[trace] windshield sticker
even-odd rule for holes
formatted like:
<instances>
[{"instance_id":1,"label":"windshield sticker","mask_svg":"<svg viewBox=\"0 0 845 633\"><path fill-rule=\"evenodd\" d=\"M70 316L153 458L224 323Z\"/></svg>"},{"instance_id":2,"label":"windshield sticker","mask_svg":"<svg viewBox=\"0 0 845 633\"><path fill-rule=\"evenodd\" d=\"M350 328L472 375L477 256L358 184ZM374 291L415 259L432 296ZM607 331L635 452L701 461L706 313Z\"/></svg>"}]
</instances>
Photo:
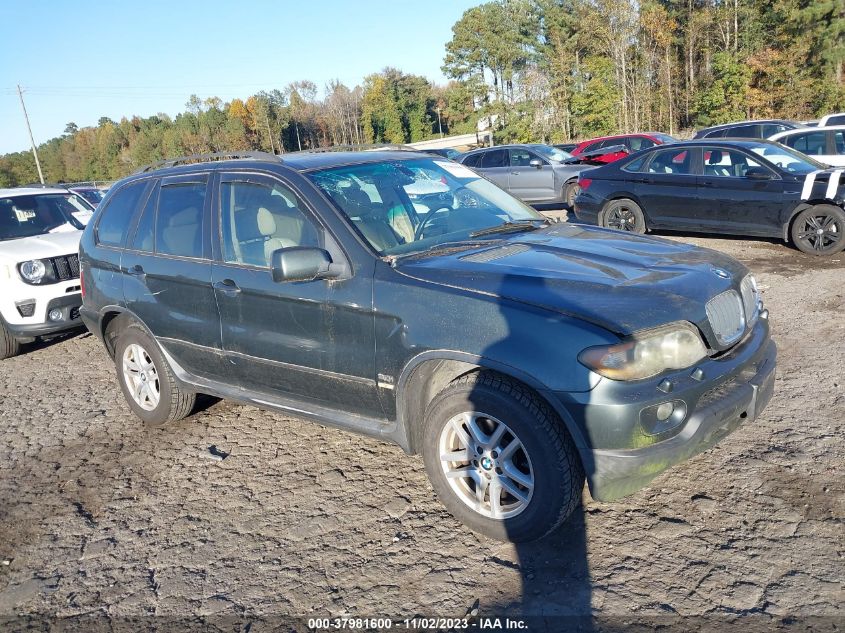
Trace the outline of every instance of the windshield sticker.
<instances>
[{"instance_id":1,"label":"windshield sticker","mask_svg":"<svg viewBox=\"0 0 845 633\"><path fill-rule=\"evenodd\" d=\"M831 175L828 184L825 196L827 199L834 200L839 184L840 177L844 170L839 170L835 170Z\"/></svg>"},{"instance_id":2,"label":"windshield sticker","mask_svg":"<svg viewBox=\"0 0 845 633\"><path fill-rule=\"evenodd\" d=\"M433 161L439 166L455 177L462 178L479 178L478 174L463 165L456 163L444 161Z\"/></svg>"}]
</instances>

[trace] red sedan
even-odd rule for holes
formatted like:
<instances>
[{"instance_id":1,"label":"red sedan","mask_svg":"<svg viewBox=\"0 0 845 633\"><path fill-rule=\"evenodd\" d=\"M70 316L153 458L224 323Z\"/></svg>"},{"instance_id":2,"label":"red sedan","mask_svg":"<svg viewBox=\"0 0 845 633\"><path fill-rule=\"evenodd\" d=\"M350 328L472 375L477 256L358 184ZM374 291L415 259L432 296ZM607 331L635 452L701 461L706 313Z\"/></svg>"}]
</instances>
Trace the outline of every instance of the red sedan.
<instances>
[{"instance_id":1,"label":"red sedan","mask_svg":"<svg viewBox=\"0 0 845 633\"><path fill-rule=\"evenodd\" d=\"M587 153L593 153L603 148L611 149L611 152L594 158L595 161L603 163L611 163L635 152L662 144L678 142L677 139L665 134L657 132L647 132L645 133L619 135L596 138L579 143L570 153L579 157ZM611 148L618 148L614 152Z\"/></svg>"}]
</instances>

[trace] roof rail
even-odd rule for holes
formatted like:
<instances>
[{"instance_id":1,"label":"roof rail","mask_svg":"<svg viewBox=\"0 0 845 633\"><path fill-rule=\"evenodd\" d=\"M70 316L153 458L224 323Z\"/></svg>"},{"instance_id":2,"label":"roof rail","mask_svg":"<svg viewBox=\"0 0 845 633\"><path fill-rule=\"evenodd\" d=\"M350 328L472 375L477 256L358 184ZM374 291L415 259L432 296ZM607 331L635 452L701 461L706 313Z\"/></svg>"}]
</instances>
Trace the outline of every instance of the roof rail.
<instances>
[{"instance_id":1,"label":"roof rail","mask_svg":"<svg viewBox=\"0 0 845 633\"><path fill-rule=\"evenodd\" d=\"M203 154L198 154L163 160L144 166L132 173L135 174L143 173L162 168L171 167L182 164L209 162L220 160L251 159L264 160L282 162L282 158L278 155L259 151L238 151L234 152L219 152Z\"/></svg>"},{"instance_id":2,"label":"roof rail","mask_svg":"<svg viewBox=\"0 0 845 633\"><path fill-rule=\"evenodd\" d=\"M378 143L373 144L359 144L337 145L326 147L308 149L290 153L297 154L321 153L351 151L374 151L383 150L406 151L423 151L407 145L400 144Z\"/></svg>"}]
</instances>

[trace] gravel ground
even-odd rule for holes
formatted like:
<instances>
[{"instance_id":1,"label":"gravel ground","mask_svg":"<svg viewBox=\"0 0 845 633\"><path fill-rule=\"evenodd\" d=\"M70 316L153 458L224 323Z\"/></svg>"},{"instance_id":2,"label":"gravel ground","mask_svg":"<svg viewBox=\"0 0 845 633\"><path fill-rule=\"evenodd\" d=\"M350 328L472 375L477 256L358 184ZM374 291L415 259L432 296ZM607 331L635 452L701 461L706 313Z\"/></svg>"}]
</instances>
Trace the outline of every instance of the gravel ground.
<instances>
[{"instance_id":1,"label":"gravel ground","mask_svg":"<svg viewBox=\"0 0 845 633\"><path fill-rule=\"evenodd\" d=\"M765 413L711 450L662 474L649 488L618 502L603 504L588 499L565 528L542 543L519 547L483 539L459 525L434 498L420 460L391 445L246 406L208 401L191 418L162 430L147 429L128 411L103 348L92 335L80 335L26 347L26 353L0 364L0 615L25 617L3 622L10 628L45 625L38 617L94 614L113 624L132 617L192 616L226 630L250 631L249 622L279 616L463 616L477 604L481 614L595 616L596 620L548 620L548 630L616 628L636 621L650 629L689 615L684 628L708 628L706 623L777 626L840 630L845 622L845 446L845 286L845 254L831 259L810 258L775 242L672 237L718 249L742 260L757 273L780 352L775 395Z\"/></svg>"}]
</instances>

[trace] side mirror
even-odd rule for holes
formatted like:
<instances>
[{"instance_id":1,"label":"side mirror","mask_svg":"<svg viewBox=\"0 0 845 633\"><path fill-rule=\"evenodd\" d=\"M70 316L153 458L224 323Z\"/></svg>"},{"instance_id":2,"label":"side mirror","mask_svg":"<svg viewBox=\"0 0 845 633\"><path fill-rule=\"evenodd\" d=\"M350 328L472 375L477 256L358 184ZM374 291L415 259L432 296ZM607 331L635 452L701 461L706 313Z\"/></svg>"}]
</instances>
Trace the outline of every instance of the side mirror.
<instances>
[{"instance_id":1,"label":"side mirror","mask_svg":"<svg viewBox=\"0 0 845 633\"><path fill-rule=\"evenodd\" d=\"M540 160L536 158L530 160L529 165L537 169L541 169L543 166L543 162Z\"/></svg>"},{"instance_id":2,"label":"side mirror","mask_svg":"<svg viewBox=\"0 0 845 633\"><path fill-rule=\"evenodd\" d=\"M762 167L752 167L745 171L745 177L749 179L763 181L768 180L772 180L772 174L766 169Z\"/></svg>"},{"instance_id":3,"label":"side mirror","mask_svg":"<svg viewBox=\"0 0 845 633\"><path fill-rule=\"evenodd\" d=\"M272 276L274 282L286 282L309 281L324 278L331 278L337 276L338 271L333 269L331 257L329 253L323 249L310 247L290 247L276 250L272 254Z\"/></svg>"}]
</instances>

